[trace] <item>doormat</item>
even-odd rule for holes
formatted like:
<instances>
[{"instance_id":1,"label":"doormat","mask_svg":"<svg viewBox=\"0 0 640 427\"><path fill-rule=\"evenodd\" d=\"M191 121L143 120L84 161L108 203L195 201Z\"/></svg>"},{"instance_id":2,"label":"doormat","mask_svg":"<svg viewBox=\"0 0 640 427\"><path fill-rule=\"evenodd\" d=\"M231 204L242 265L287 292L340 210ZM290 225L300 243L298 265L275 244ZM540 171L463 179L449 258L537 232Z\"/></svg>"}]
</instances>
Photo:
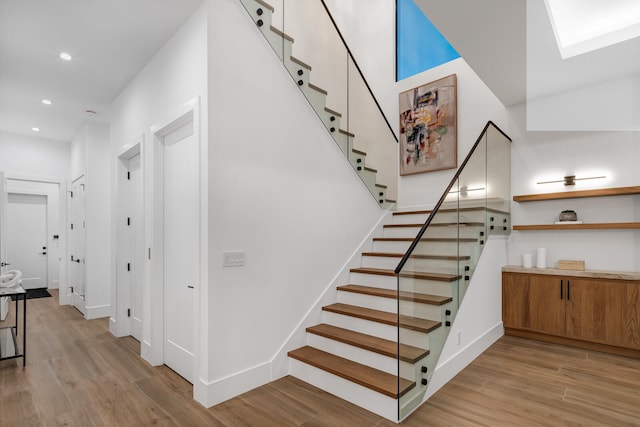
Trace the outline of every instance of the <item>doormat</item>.
<instances>
[{"instance_id":1,"label":"doormat","mask_svg":"<svg viewBox=\"0 0 640 427\"><path fill-rule=\"evenodd\" d=\"M48 291L46 288L39 288L37 289L28 289L26 290L27 294L26 295L27 299L39 298L50 297L52 296ZM13 301L15 301L18 296L19 295L11 295L12 302ZM22 296L19 298L22 299Z\"/></svg>"}]
</instances>

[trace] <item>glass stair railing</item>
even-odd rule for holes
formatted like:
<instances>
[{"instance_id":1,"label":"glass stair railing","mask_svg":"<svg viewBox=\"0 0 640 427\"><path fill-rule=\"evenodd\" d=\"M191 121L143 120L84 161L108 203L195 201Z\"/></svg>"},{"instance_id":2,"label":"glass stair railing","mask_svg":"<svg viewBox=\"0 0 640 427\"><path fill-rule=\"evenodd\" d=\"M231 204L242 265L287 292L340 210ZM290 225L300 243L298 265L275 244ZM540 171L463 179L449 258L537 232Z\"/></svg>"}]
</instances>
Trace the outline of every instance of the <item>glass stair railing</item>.
<instances>
[{"instance_id":1,"label":"glass stair railing","mask_svg":"<svg viewBox=\"0 0 640 427\"><path fill-rule=\"evenodd\" d=\"M415 381L416 385L398 399L398 420L403 419L421 404L457 313L461 305L488 237L495 235L510 235L510 138L491 122L489 122L413 241L395 270L398 295L413 295L398 303L398 345L407 345L429 351L423 359L411 364L398 359L398 381ZM427 333L414 331L409 325L402 325L402 318L419 318L438 322L438 326ZM416 301L430 296L446 297L445 302L434 309ZM436 253L443 255L437 260L429 259Z\"/></svg>"},{"instance_id":2,"label":"glass stair railing","mask_svg":"<svg viewBox=\"0 0 640 427\"><path fill-rule=\"evenodd\" d=\"M336 26L323 1L272 0L268 3L262 0L240 0L249 14L308 101L364 184L380 206L386 209L393 208L397 199L398 156L397 138Z\"/></svg>"}]
</instances>

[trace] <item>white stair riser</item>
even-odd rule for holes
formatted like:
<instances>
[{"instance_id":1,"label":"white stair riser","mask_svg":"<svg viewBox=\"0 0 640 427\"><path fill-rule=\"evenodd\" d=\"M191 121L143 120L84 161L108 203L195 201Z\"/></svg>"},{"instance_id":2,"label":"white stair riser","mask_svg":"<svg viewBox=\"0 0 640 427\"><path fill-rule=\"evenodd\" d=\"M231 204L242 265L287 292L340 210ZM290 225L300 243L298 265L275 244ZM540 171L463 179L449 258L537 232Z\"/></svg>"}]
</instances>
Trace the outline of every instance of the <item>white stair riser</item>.
<instances>
[{"instance_id":1,"label":"white stair riser","mask_svg":"<svg viewBox=\"0 0 640 427\"><path fill-rule=\"evenodd\" d=\"M397 300L390 298L386 298L356 293L350 292L338 291L338 302L362 307L394 313L397 311ZM442 310L441 306L427 304L401 300L400 305L401 313L429 320L440 321L442 317Z\"/></svg>"},{"instance_id":2,"label":"white stair riser","mask_svg":"<svg viewBox=\"0 0 640 427\"><path fill-rule=\"evenodd\" d=\"M289 357L289 373L293 376L301 380L370 411L378 415L393 421L397 421L397 400L389 397L327 372Z\"/></svg>"},{"instance_id":3,"label":"white stair riser","mask_svg":"<svg viewBox=\"0 0 640 427\"><path fill-rule=\"evenodd\" d=\"M455 238L459 237L464 238L480 238L480 232L484 230L484 228L480 226L436 226L438 225L429 227L423 237L438 238ZM385 227L383 230L383 237L396 238L415 238L420 230L420 227Z\"/></svg>"},{"instance_id":4,"label":"white stair riser","mask_svg":"<svg viewBox=\"0 0 640 427\"><path fill-rule=\"evenodd\" d=\"M359 273L355 273L351 272L350 275L350 283L354 284L377 287L388 289L397 289L397 278L394 276L386 276L369 274Z\"/></svg>"},{"instance_id":5,"label":"white stair riser","mask_svg":"<svg viewBox=\"0 0 640 427\"><path fill-rule=\"evenodd\" d=\"M397 375L398 365L397 359L380 354L311 333L307 333L307 345L311 346L318 349L382 371L393 375ZM400 372L402 377L413 381L415 378L414 365L406 362L400 361Z\"/></svg>"},{"instance_id":6,"label":"white stair riser","mask_svg":"<svg viewBox=\"0 0 640 427\"><path fill-rule=\"evenodd\" d=\"M423 242L419 243L414 252L415 254L436 255L458 255L458 250L460 255L470 255L470 242L461 242L459 249L457 241L446 242ZM411 242L374 241L372 250L376 252L388 252L405 253L410 246Z\"/></svg>"},{"instance_id":7,"label":"white stair riser","mask_svg":"<svg viewBox=\"0 0 640 427\"><path fill-rule=\"evenodd\" d=\"M389 340L396 341L398 338L398 332L397 327L367 320L325 311L323 313L323 322L330 325L343 328ZM427 333L400 328L400 342L422 348L429 348L429 338Z\"/></svg>"},{"instance_id":8,"label":"white stair riser","mask_svg":"<svg viewBox=\"0 0 640 427\"><path fill-rule=\"evenodd\" d=\"M304 85L300 87L300 88L318 115L321 116L323 113L326 101L326 95L314 89L310 88L307 84L308 75L304 75L303 77L299 78L294 74L294 78L296 78L296 82L303 79ZM304 71L308 71L305 68Z\"/></svg>"},{"instance_id":9,"label":"white stair riser","mask_svg":"<svg viewBox=\"0 0 640 427\"><path fill-rule=\"evenodd\" d=\"M410 292L451 297L453 293L453 287L457 286L457 282L442 282L418 280L413 280L402 278L400 285L400 290Z\"/></svg>"},{"instance_id":10,"label":"white stair riser","mask_svg":"<svg viewBox=\"0 0 640 427\"><path fill-rule=\"evenodd\" d=\"M417 259L409 259L405 265L412 267L407 269L414 271L429 271L448 272L455 273L459 268L463 268L471 262L471 260L456 260L428 259ZM388 269L395 269L402 258L392 257L364 256L362 258L362 267Z\"/></svg>"}]
</instances>

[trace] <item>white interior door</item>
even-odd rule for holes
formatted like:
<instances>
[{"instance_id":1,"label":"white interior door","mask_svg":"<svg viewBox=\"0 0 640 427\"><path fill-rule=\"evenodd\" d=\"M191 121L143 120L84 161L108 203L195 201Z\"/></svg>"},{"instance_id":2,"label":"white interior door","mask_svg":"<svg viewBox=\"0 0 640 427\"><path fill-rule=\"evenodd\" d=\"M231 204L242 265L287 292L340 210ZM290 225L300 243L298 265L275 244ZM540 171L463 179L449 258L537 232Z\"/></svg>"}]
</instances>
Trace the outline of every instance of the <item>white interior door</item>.
<instances>
[{"instance_id":1,"label":"white interior door","mask_svg":"<svg viewBox=\"0 0 640 427\"><path fill-rule=\"evenodd\" d=\"M86 314L85 299L86 276L85 271L85 248L86 246L85 233L86 226L85 221L85 185L83 176L72 183L71 190L69 194L70 200L70 205L69 216L70 220L69 233L69 251L70 255L69 264L69 283L72 289L71 295L72 305L74 306L84 314Z\"/></svg>"},{"instance_id":2,"label":"white interior door","mask_svg":"<svg viewBox=\"0 0 640 427\"><path fill-rule=\"evenodd\" d=\"M163 196L164 296L164 363L192 383L194 375L194 322L195 288L199 283L199 153L198 142L193 130L193 119L163 137L164 162Z\"/></svg>"},{"instance_id":3,"label":"white interior door","mask_svg":"<svg viewBox=\"0 0 640 427\"><path fill-rule=\"evenodd\" d=\"M129 229L131 245L131 309L131 335L138 340L142 342L143 326L143 286L145 261L144 257L145 246L144 241L143 180L141 168L141 156L138 154L129 159L129 184L131 188L130 210L131 218Z\"/></svg>"},{"instance_id":4,"label":"white interior door","mask_svg":"<svg viewBox=\"0 0 640 427\"><path fill-rule=\"evenodd\" d=\"M6 244L7 256L12 269L20 270L23 276L22 280L23 288L28 289L48 288L47 257L47 196L40 195L9 193L7 207L7 233Z\"/></svg>"}]
</instances>

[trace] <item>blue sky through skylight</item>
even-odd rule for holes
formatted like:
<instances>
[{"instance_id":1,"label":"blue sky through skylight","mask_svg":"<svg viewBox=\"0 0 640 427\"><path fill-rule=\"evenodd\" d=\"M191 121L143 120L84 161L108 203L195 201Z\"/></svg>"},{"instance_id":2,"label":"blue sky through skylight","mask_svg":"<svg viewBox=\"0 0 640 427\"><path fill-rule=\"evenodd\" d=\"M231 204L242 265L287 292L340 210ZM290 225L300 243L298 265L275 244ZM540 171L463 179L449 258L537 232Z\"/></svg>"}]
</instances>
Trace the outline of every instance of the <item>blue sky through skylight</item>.
<instances>
[{"instance_id":1,"label":"blue sky through skylight","mask_svg":"<svg viewBox=\"0 0 640 427\"><path fill-rule=\"evenodd\" d=\"M398 35L397 46L397 79L401 80L424 71L435 67L460 57L460 56L412 0L397 0L398 15L397 22Z\"/></svg>"}]
</instances>

